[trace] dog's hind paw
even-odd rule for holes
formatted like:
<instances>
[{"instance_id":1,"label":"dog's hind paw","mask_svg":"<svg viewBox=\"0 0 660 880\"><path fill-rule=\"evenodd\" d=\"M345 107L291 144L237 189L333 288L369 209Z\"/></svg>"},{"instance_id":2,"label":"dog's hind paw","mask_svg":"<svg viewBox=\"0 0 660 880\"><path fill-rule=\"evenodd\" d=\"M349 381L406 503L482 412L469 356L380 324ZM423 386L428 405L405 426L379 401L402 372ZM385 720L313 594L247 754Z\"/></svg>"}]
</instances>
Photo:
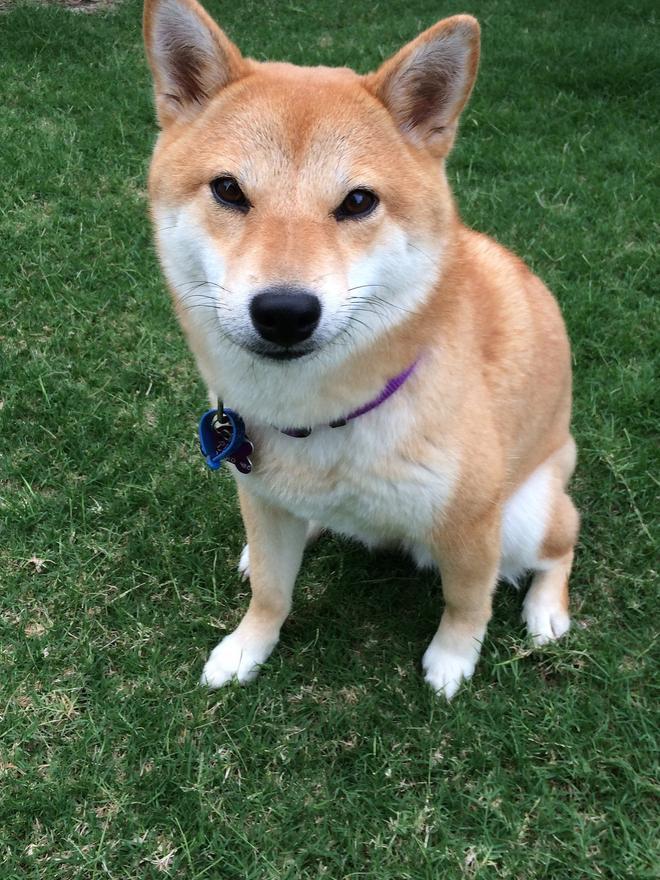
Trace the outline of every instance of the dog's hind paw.
<instances>
[{"instance_id":1,"label":"dog's hind paw","mask_svg":"<svg viewBox=\"0 0 660 880\"><path fill-rule=\"evenodd\" d=\"M247 643L237 631L225 637L214 649L204 667L200 680L200 684L216 690L235 679L241 684L245 684L256 678L260 668L270 654L274 645L261 646Z\"/></svg>"},{"instance_id":2,"label":"dog's hind paw","mask_svg":"<svg viewBox=\"0 0 660 880\"><path fill-rule=\"evenodd\" d=\"M531 600L524 603L522 616L534 645L541 646L562 637L570 629L570 618L568 612L558 603L547 603Z\"/></svg>"},{"instance_id":3,"label":"dog's hind paw","mask_svg":"<svg viewBox=\"0 0 660 880\"><path fill-rule=\"evenodd\" d=\"M249 545L245 544L241 553L238 565L238 570L242 580L249 580L250 576L250 562Z\"/></svg>"}]
</instances>

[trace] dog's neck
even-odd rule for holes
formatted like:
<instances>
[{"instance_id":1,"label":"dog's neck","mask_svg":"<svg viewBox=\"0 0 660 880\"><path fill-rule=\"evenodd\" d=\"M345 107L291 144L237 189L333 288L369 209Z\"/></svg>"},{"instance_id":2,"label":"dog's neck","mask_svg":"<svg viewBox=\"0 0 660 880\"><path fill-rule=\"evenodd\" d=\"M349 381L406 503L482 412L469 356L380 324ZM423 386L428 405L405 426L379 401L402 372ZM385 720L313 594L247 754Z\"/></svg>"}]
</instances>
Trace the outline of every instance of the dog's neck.
<instances>
[{"instance_id":1,"label":"dog's neck","mask_svg":"<svg viewBox=\"0 0 660 880\"><path fill-rule=\"evenodd\" d=\"M417 367L418 360L416 360L403 371L389 379L378 395L345 415L346 416L329 423L329 427L334 428L343 427L349 422L364 415L381 406L406 383ZM295 438L305 438L313 431L313 426L308 427L286 428L280 428L280 432Z\"/></svg>"},{"instance_id":2,"label":"dog's neck","mask_svg":"<svg viewBox=\"0 0 660 880\"><path fill-rule=\"evenodd\" d=\"M425 338L421 335L414 345L395 344L393 340L358 351L331 369L318 357L287 363L253 362L242 364L240 355L223 365L219 373L222 379L217 388L214 382L209 382L211 390L230 407L239 411L249 425L276 426L282 429L330 424L343 419L376 401L391 381L401 379L419 359L424 347Z\"/></svg>"}]
</instances>

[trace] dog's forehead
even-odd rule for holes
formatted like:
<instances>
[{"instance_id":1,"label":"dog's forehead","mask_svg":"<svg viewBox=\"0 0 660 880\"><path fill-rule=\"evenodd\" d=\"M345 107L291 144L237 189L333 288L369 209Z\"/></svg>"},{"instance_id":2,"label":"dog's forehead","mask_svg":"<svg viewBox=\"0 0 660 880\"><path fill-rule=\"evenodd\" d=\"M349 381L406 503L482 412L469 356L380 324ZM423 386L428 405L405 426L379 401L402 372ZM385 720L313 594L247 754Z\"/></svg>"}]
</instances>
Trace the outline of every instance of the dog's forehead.
<instances>
[{"instance_id":1,"label":"dog's forehead","mask_svg":"<svg viewBox=\"0 0 660 880\"><path fill-rule=\"evenodd\" d=\"M377 135L381 144L388 135L387 115L382 107L361 85L359 76L347 69L321 68L301 68L285 64L265 64L257 66L257 72L229 90L210 111L207 130L221 152L232 162L238 161L250 176L258 176L260 168L267 168L270 177L275 170L300 175L331 172L337 176L359 174L362 167L374 163L373 144Z\"/></svg>"}]
</instances>

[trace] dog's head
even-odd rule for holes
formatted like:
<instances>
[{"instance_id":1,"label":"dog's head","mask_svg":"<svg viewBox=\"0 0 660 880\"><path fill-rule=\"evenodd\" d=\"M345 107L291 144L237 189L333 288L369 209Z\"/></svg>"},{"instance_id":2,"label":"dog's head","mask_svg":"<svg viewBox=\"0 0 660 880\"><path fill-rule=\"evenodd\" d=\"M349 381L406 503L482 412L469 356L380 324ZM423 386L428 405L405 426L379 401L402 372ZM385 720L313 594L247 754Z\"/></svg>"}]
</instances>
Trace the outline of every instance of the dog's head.
<instances>
[{"instance_id":1,"label":"dog's head","mask_svg":"<svg viewBox=\"0 0 660 880\"><path fill-rule=\"evenodd\" d=\"M160 256L181 318L197 353L247 363L321 360L326 366L406 319L431 291L442 263L444 246L455 216L442 162L452 145L460 113L470 95L479 59L479 28L471 16L450 17L427 30L371 74L362 77L348 69L302 68L282 63L259 63L245 58L195 0L145 0L145 40L154 78L157 111L162 130L151 167L150 194Z\"/></svg>"}]
</instances>

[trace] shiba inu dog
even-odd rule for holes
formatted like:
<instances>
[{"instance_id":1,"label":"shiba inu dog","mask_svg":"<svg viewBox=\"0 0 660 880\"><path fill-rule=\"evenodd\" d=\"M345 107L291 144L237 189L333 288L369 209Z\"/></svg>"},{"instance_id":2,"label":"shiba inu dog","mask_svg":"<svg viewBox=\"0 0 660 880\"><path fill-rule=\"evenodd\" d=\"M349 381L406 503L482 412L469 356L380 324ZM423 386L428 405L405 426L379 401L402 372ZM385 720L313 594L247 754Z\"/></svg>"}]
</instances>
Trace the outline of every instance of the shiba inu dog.
<instances>
[{"instance_id":1,"label":"shiba inu dog","mask_svg":"<svg viewBox=\"0 0 660 880\"><path fill-rule=\"evenodd\" d=\"M438 567L445 609L422 662L428 684L449 699L476 668L497 581L533 572L522 615L536 645L560 637L569 629L568 586L579 517L565 489L575 465L575 446L570 434L571 378L569 343L556 301L542 283L509 251L461 223L443 169L477 73L480 26L470 15L447 18L427 30L365 77L348 69L308 68L247 60L195 0L145 0L145 36L161 130L150 170L149 191L158 251L179 318L213 403L219 398L241 416L250 440L233 466L248 540L239 566L251 582L252 598L241 624L212 651L201 678L210 688L253 679L274 648L287 615L306 543L324 527L373 545L397 544L421 565Z\"/></svg>"}]
</instances>

